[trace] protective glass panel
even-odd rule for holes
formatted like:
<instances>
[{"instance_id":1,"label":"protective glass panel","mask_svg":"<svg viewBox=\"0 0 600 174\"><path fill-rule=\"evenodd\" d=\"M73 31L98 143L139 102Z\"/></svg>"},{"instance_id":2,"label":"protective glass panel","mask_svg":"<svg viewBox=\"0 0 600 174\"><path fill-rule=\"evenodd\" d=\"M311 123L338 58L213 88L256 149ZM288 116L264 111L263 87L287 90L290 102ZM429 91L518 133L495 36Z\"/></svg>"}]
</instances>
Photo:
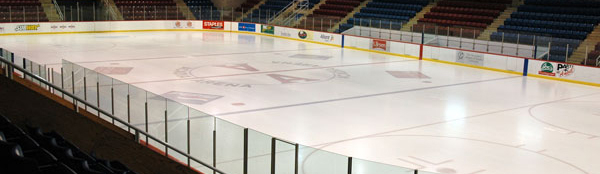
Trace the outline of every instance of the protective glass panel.
<instances>
[{"instance_id":1,"label":"protective glass panel","mask_svg":"<svg viewBox=\"0 0 600 174\"><path fill-rule=\"evenodd\" d=\"M188 120L189 108L181 104L171 100L167 100L167 138L168 136L167 142L172 146L182 151L187 152L188 146L188 136L190 132L188 132ZM169 150L169 154L179 161L183 161L187 160L185 157L177 153L171 153Z\"/></svg>"},{"instance_id":2,"label":"protective glass panel","mask_svg":"<svg viewBox=\"0 0 600 174\"><path fill-rule=\"evenodd\" d=\"M412 169L404 168L396 166L379 163L365 160L358 159L354 158L352 161L352 173L355 174L414 174L414 170Z\"/></svg>"},{"instance_id":3,"label":"protective glass panel","mask_svg":"<svg viewBox=\"0 0 600 174\"><path fill-rule=\"evenodd\" d=\"M282 141L276 140L275 143L276 152L275 159L275 173L278 174L294 174L295 172L295 146Z\"/></svg>"},{"instance_id":4,"label":"protective glass panel","mask_svg":"<svg viewBox=\"0 0 600 174\"><path fill-rule=\"evenodd\" d=\"M143 131L146 131L146 122L147 124L146 115L146 91L143 90L132 85L128 85L129 90L128 88L130 98L129 107L130 117L129 115L130 124Z\"/></svg>"},{"instance_id":5,"label":"protective glass panel","mask_svg":"<svg viewBox=\"0 0 600 174\"><path fill-rule=\"evenodd\" d=\"M342 155L336 154L329 152L320 150L310 147L301 145L299 151L299 161L303 161L299 165L299 173L322 174L347 174L347 170L348 166L347 161L348 161L347 157Z\"/></svg>"},{"instance_id":6,"label":"protective glass panel","mask_svg":"<svg viewBox=\"0 0 600 174\"><path fill-rule=\"evenodd\" d=\"M214 167L213 158L213 142L214 144L213 132L215 125L215 117L211 116L197 110L190 108L190 152L191 156ZM204 173L212 172L213 171L197 163L192 163L192 167Z\"/></svg>"},{"instance_id":7,"label":"protective glass panel","mask_svg":"<svg viewBox=\"0 0 600 174\"><path fill-rule=\"evenodd\" d=\"M146 102L147 100L148 120L147 134L148 133L162 141L166 141L166 104L166 100L164 97L148 92L147 91L147 95ZM165 151L165 147L160 144L154 144L150 143L161 150Z\"/></svg>"},{"instance_id":8,"label":"protective glass panel","mask_svg":"<svg viewBox=\"0 0 600 174\"><path fill-rule=\"evenodd\" d=\"M62 63L62 78L63 90L71 94L72 94L74 93L73 82L74 84L73 80L74 80L72 75L73 73L73 64L67 61L63 60ZM64 96L65 100L73 102L72 98L71 98L66 95Z\"/></svg>"},{"instance_id":9,"label":"protective glass panel","mask_svg":"<svg viewBox=\"0 0 600 174\"><path fill-rule=\"evenodd\" d=\"M239 126L221 119L216 118L216 135L216 156L217 168L221 170L226 173L242 173L243 169L243 151L244 129Z\"/></svg>"},{"instance_id":10,"label":"protective glass panel","mask_svg":"<svg viewBox=\"0 0 600 174\"><path fill-rule=\"evenodd\" d=\"M263 174L270 173L271 165L271 145L272 137L268 135L249 129L248 132L248 174Z\"/></svg>"},{"instance_id":11,"label":"protective glass panel","mask_svg":"<svg viewBox=\"0 0 600 174\"><path fill-rule=\"evenodd\" d=\"M53 85L54 85L62 89L63 89L62 86L62 75L60 73L56 72L53 71L52 74L52 81ZM62 96L61 97L64 95L58 90L53 90L53 93L58 96Z\"/></svg>"},{"instance_id":12,"label":"protective glass panel","mask_svg":"<svg viewBox=\"0 0 600 174\"><path fill-rule=\"evenodd\" d=\"M113 86L112 85L112 78L109 77L102 74L97 74L98 90L98 98L99 100L98 107L103 110L107 112L109 112L109 114L115 115L113 108L113 103L111 102L115 99L114 98L112 91ZM114 120L111 118L103 114L100 114L100 117L114 124Z\"/></svg>"},{"instance_id":13,"label":"protective glass panel","mask_svg":"<svg viewBox=\"0 0 600 174\"><path fill-rule=\"evenodd\" d=\"M131 122L130 112L131 106L131 98L128 99L129 91L129 85L125 83L118 80L114 79L111 78L112 87L113 91L113 96L114 116L120 119L137 127L140 126ZM125 130L129 130L124 124L116 123L115 124L115 125L124 129ZM135 105L134 106L140 107L139 104ZM136 123L139 124L143 122L141 122ZM141 107L143 107L143 103L142 105ZM135 108L138 109L139 111L139 108ZM100 81L103 82L103 80Z\"/></svg>"},{"instance_id":14,"label":"protective glass panel","mask_svg":"<svg viewBox=\"0 0 600 174\"><path fill-rule=\"evenodd\" d=\"M98 76L96 72L88 69L84 67L85 75L85 85L86 83L85 90L85 100L93 106L97 107L99 102L98 93L99 92L98 87ZM99 114L96 110L89 108L86 110L93 114Z\"/></svg>"}]
</instances>

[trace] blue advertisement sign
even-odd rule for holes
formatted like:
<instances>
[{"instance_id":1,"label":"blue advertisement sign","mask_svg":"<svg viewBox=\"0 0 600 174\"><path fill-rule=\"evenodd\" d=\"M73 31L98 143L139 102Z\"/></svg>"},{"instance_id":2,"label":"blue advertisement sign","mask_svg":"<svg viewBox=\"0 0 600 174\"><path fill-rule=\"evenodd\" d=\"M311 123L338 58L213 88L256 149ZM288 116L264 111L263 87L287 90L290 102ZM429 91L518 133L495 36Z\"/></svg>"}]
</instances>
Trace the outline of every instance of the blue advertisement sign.
<instances>
[{"instance_id":1,"label":"blue advertisement sign","mask_svg":"<svg viewBox=\"0 0 600 174\"><path fill-rule=\"evenodd\" d=\"M239 23L238 26L238 31L245 31L254 32L257 30L255 29L256 25L255 24L243 23Z\"/></svg>"}]
</instances>

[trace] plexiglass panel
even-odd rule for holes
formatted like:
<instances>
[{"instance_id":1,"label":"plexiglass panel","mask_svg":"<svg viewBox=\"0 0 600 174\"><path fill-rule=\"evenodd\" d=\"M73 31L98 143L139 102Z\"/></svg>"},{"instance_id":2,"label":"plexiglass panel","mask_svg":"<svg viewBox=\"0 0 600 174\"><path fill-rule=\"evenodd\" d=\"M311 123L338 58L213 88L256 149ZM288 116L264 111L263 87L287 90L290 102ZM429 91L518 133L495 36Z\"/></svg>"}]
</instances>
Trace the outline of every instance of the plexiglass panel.
<instances>
[{"instance_id":1,"label":"plexiglass panel","mask_svg":"<svg viewBox=\"0 0 600 174\"><path fill-rule=\"evenodd\" d=\"M216 126L216 134L217 132L216 141L217 145L216 152L216 156L217 168L221 170L226 173L238 174L243 172L243 151L244 129L239 126L218 118L217 117Z\"/></svg>"},{"instance_id":2,"label":"plexiglass panel","mask_svg":"<svg viewBox=\"0 0 600 174\"><path fill-rule=\"evenodd\" d=\"M347 164L348 158L345 156L321 150L316 149L311 147L301 145L299 151L299 160L301 161L299 165L299 173L322 174L347 174L347 170L348 166Z\"/></svg>"},{"instance_id":3,"label":"plexiglass panel","mask_svg":"<svg viewBox=\"0 0 600 174\"><path fill-rule=\"evenodd\" d=\"M180 150L187 152L188 146L188 119L189 109L188 107L174 101L167 99L167 138L168 136L167 142L172 146ZM182 155L177 153L171 153L169 150L169 154L180 161L184 161L188 160Z\"/></svg>"},{"instance_id":4,"label":"plexiglass panel","mask_svg":"<svg viewBox=\"0 0 600 174\"><path fill-rule=\"evenodd\" d=\"M190 154L197 159L211 165L214 165L213 160L213 132L215 125L215 117L211 116L199 111L194 109L190 109ZM204 173L213 171L199 164L194 164L193 162L192 167Z\"/></svg>"}]
</instances>

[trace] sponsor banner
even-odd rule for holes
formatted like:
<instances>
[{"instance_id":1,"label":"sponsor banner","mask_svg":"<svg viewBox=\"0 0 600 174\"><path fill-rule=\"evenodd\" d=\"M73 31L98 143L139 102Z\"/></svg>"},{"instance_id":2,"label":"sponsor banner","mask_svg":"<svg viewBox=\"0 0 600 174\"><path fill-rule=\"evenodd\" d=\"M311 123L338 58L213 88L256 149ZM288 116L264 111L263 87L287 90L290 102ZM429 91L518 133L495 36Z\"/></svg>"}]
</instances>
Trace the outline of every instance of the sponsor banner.
<instances>
[{"instance_id":1,"label":"sponsor banner","mask_svg":"<svg viewBox=\"0 0 600 174\"><path fill-rule=\"evenodd\" d=\"M275 27L270 25L262 25L261 32L261 33L270 34L274 34L275 32Z\"/></svg>"},{"instance_id":2,"label":"sponsor banner","mask_svg":"<svg viewBox=\"0 0 600 174\"><path fill-rule=\"evenodd\" d=\"M313 40L313 35L312 31L303 30L299 30L297 34L297 37L300 39Z\"/></svg>"},{"instance_id":3,"label":"sponsor banner","mask_svg":"<svg viewBox=\"0 0 600 174\"><path fill-rule=\"evenodd\" d=\"M546 76L559 77L566 77L570 76L575 73L575 67L574 65L559 63L545 62L540 65L539 70L537 74Z\"/></svg>"},{"instance_id":4,"label":"sponsor banner","mask_svg":"<svg viewBox=\"0 0 600 174\"><path fill-rule=\"evenodd\" d=\"M456 51L456 62L461 63L473 65L483 66L484 64L484 54L480 53L471 52L463 51Z\"/></svg>"},{"instance_id":5,"label":"sponsor banner","mask_svg":"<svg viewBox=\"0 0 600 174\"><path fill-rule=\"evenodd\" d=\"M21 25L16 25L14 29L15 32L35 32L40 30L40 24L19 24Z\"/></svg>"},{"instance_id":6,"label":"sponsor banner","mask_svg":"<svg viewBox=\"0 0 600 174\"><path fill-rule=\"evenodd\" d=\"M4 27L0 27L0 33L4 33Z\"/></svg>"},{"instance_id":7,"label":"sponsor banner","mask_svg":"<svg viewBox=\"0 0 600 174\"><path fill-rule=\"evenodd\" d=\"M174 24L174 28L177 29L191 29L195 28L193 22L191 21L176 21Z\"/></svg>"},{"instance_id":8,"label":"sponsor banner","mask_svg":"<svg viewBox=\"0 0 600 174\"><path fill-rule=\"evenodd\" d=\"M222 30L224 30L224 21L218 21L206 20L204 21L203 22L203 29Z\"/></svg>"},{"instance_id":9,"label":"sponsor banner","mask_svg":"<svg viewBox=\"0 0 600 174\"><path fill-rule=\"evenodd\" d=\"M295 38L296 29L282 27L278 27L278 32L277 32L279 36L290 37Z\"/></svg>"},{"instance_id":10,"label":"sponsor banner","mask_svg":"<svg viewBox=\"0 0 600 174\"><path fill-rule=\"evenodd\" d=\"M50 27L51 30L54 31L68 30L67 29L73 30L77 28L75 25L71 24L52 24Z\"/></svg>"},{"instance_id":11,"label":"sponsor banner","mask_svg":"<svg viewBox=\"0 0 600 174\"><path fill-rule=\"evenodd\" d=\"M318 35L314 38L314 41L329 43L333 43L335 42L335 38L334 34L324 33L318 33L314 32Z\"/></svg>"},{"instance_id":12,"label":"sponsor banner","mask_svg":"<svg viewBox=\"0 0 600 174\"><path fill-rule=\"evenodd\" d=\"M371 44L370 48L373 50L382 51L388 51L389 49L389 45L388 45L386 40L373 39L371 43Z\"/></svg>"},{"instance_id":13,"label":"sponsor banner","mask_svg":"<svg viewBox=\"0 0 600 174\"><path fill-rule=\"evenodd\" d=\"M255 32L256 30L256 24L244 23L238 23L238 31L242 31Z\"/></svg>"}]
</instances>

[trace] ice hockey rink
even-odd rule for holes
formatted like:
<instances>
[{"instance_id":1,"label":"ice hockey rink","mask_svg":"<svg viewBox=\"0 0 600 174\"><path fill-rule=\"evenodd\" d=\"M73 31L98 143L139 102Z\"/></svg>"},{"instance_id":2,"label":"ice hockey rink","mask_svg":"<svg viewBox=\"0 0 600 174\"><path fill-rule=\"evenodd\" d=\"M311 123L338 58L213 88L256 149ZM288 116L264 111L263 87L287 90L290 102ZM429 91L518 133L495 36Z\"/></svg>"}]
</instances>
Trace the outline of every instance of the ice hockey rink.
<instances>
[{"instance_id":1,"label":"ice hockey rink","mask_svg":"<svg viewBox=\"0 0 600 174\"><path fill-rule=\"evenodd\" d=\"M97 71L237 124L277 137L313 147L356 158L438 173L449 174L600 174L600 88L595 87L426 61L258 35L218 32L145 32L6 36L0 37L0 46L28 59L57 69L61 67L61 58ZM197 95L209 96L207 100L193 101L180 96Z\"/></svg>"}]
</instances>

